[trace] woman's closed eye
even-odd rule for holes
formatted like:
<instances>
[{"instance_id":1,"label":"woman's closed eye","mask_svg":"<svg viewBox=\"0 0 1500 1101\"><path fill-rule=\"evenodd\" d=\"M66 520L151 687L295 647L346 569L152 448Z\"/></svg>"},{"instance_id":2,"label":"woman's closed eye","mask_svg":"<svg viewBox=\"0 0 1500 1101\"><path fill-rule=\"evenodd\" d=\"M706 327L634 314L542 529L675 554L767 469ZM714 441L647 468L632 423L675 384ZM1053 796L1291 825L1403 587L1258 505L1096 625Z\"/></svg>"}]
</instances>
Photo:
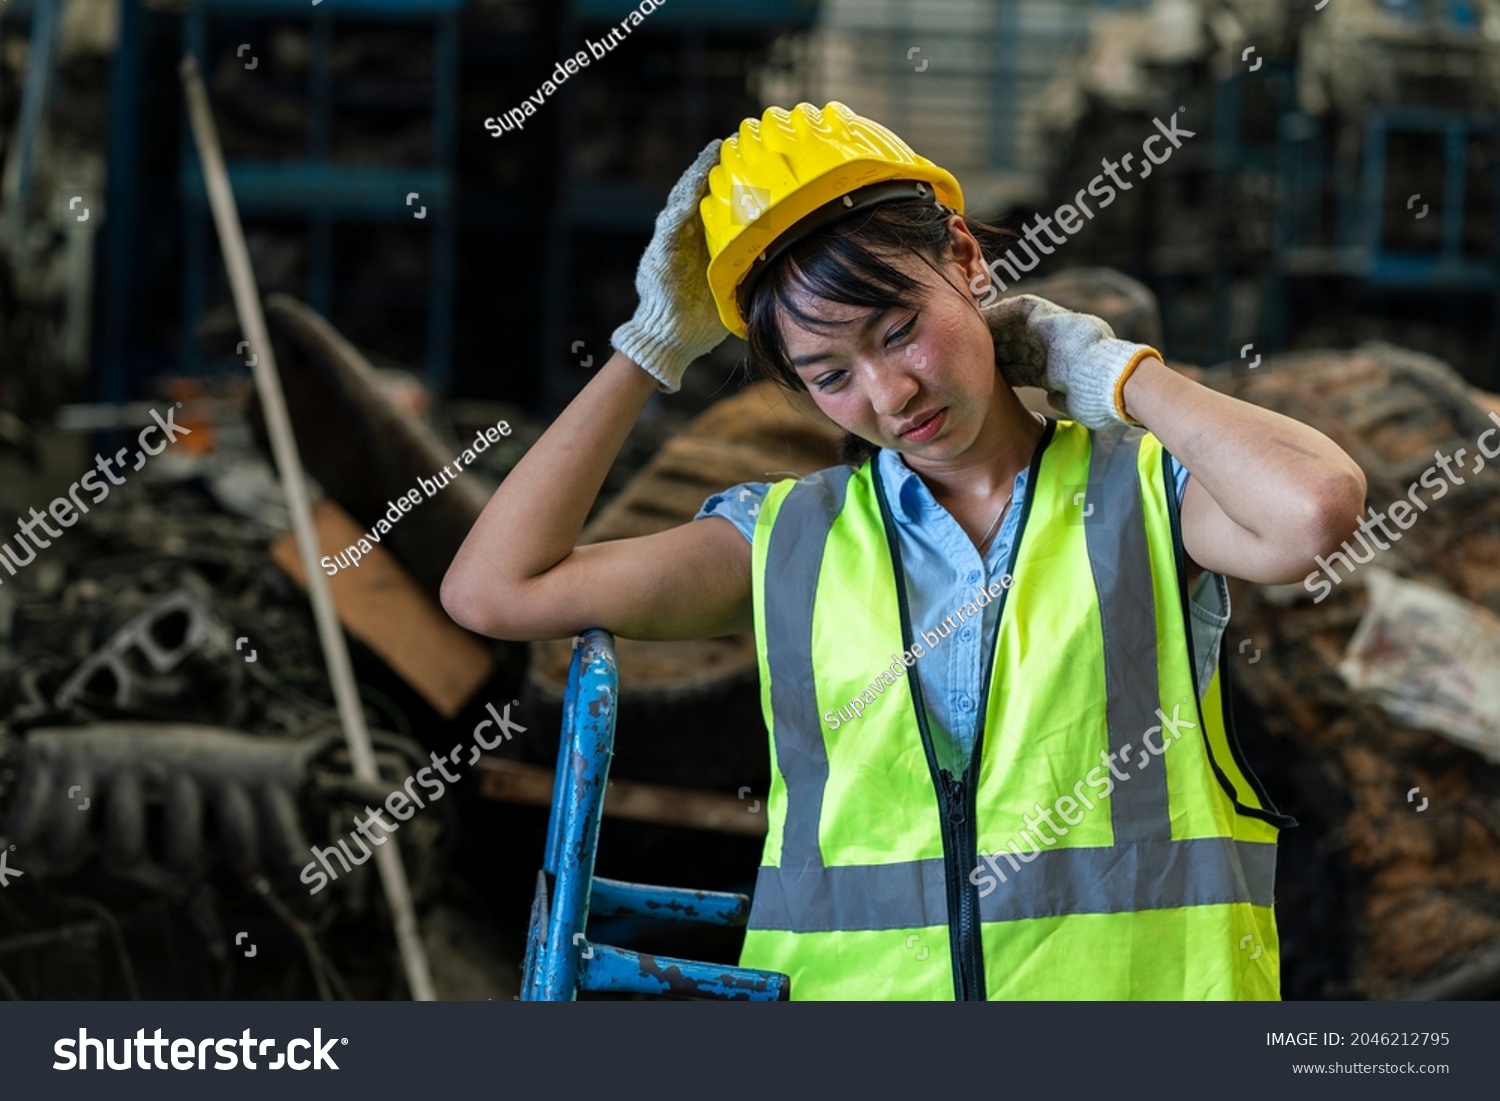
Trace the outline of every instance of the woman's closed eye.
<instances>
[{"instance_id":1,"label":"woman's closed eye","mask_svg":"<svg viewBox=\"0 0 1500 1101\"><path fill-rule=\"evenodd\" d=\"M894 343L898 342L910 334L915 325L918 316L914 314L908 321L890 333L885 341L888 347Z\"/></svg>"},{"instance_id":2,"label":"woman's closed eye","mask_svg":"<svg viewBox=\"0 0 1500 1101\"><path fill-rule=\"evenodd\" d=\"M836 387L845 380L848 373L845 369L832 370L814 380L812 384L821 392L826 392ZM885 340L885 346L889 348L905 339L913 331L919 315L913 314L907 321L889 333Z\"/></svg>"}]
</instances>

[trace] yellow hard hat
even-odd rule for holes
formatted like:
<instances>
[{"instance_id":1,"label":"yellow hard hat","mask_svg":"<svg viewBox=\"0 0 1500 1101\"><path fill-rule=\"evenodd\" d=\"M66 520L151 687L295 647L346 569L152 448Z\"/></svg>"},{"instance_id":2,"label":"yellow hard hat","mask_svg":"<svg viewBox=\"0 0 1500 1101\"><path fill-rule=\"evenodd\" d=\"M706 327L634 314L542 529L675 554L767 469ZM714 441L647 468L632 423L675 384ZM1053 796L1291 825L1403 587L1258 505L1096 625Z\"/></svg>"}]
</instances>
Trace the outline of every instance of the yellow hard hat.
<instances>
[{"instance_id":1,"label":"yellow hard hat","mask_svg":"<svg viewBox=\"0 0 1500 1101\"><path fill-rule=\"evenodd\" d=\"M719 162L709 173L709 192L699 205L710 258L706 276L722 322L732 332L743 338L748 330L738 300L739 289L759 258L780 252L814 228L876 202L935 193L935 201L961 214L964 206L961 188L953 175L919 155L890 130L834 101L821 108L802 102L789 111L778 107L767 108L761 119L748 118L721 144ZM844 201L813 220L807 217L839 199ZM908 189L891 187L892 181L910 181Z\"/></svg>"}]
</instances>

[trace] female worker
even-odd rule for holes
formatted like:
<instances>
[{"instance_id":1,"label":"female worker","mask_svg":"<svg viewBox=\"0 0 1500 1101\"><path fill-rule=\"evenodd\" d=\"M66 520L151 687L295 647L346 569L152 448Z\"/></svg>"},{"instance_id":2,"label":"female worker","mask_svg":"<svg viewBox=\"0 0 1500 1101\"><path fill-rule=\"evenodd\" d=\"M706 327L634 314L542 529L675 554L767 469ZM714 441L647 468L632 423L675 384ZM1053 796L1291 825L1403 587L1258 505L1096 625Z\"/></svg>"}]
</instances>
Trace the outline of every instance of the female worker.
<instances>
[{"instance_id":1,"label":"female worker","mask_svg":"<svg viewBox=\"0 0 1500 1101\"><path fill-rule=\"evenodd\" d=\"M794 998L1277 998L1280 986L1272 893L1279 814L1245 767L1229 726L1216 661L1228 609L1222 574L1263 583L1292 583L1351 532L1363 506L1366 481L1349 456L1308 426L1216 393L1171 371L1153 350L1115 340L1103 322L1027 296L987 306L996 296L957 181L881 126L833 103L771 110L705 150L672 191L637 273L638 313L612 336L617 351L498 488L449 569L442 601L457 622L486 635L523 641L564 637L595 626L639 640L715 637L754 627L773 764L766 839L741 964L789 973ZM656 389L676 391L686 367L731 332L746 336L756 366L798 388L850 436L852 463L769 486L755 482L712 497L694 522L646 537L574 546L607 468ZM1010 383L1043 385L1067 419L1050 420L1025 409Z\"/></svg>"}]
</instances>

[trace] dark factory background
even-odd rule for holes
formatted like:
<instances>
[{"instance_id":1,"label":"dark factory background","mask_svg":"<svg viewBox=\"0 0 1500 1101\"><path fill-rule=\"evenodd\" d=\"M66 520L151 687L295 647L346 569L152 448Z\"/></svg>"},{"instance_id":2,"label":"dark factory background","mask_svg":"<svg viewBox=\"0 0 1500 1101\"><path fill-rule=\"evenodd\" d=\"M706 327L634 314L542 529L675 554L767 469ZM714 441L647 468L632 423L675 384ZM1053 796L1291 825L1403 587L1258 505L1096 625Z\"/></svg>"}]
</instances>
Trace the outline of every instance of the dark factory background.
<instances>
[{"instance_id":1,"label":"dark factory background","mask_svg":"<svg viewBox=\"0 0 1500 1101\"><path fill-rule=\"evenodd\" d=\"M572 642L520 645L477 638L448 621L436 599L443 572L489 493L610 353L609 333L635 310L634 270L669 188L704 145L770 105L837 100L887 125L963 182L970 214L1015 230L1064 203L1173 115L1191 136L1012 287L1097 315L1213 387L1312 423L1362 463L1374 503L1398 498L1432 452L1474 440L1500 404L1500 0L1339 0L1320 8L1261 0L669 0L506 131L488 128L638 7L623 0L9 0L0 14L0 506L41 510L171 408L186 431L26 562L0 580L0 998L411 998L415 950L442 999L516 996L545 837ZM1283 837L1277 888L1287 998L1475 997L1500 992L1500 707L1480 677L1461 692L1433 670L1494 672L1500 648L1500 491L1478 477L1424 517L1382 564L1463 603L1463 631L1434 629L1427 597L1349 583L1317 607L1287 587L1232 583L1235 620L1224 638L1248 760L1301 828ZM735 893L754 886L770 773L749 636L688 644L620 642L619 733L599 845L600 876ZM750 384L741 342L727 340L674 396L655 398L610 474L585 539L620 538L687 521L710 492L773 472L814 470L835 460L828 426ZM347 746L252 371L256 357L234 303L178 69L189 52L202 72L306 471L322 553L337 554L460 451L499 425L471 471L398 517L377 553L327 579L349 648L380 778L361 777ZM404 945L374 860L308 892L308 851L354 838L354 817L504 708L521 733L461 764L452 791L395 832L421 934ZM741 934L732 922L659 922L620 910L589 922L590 941L732 964ZM1375 616L1411 629L1407 643L1369 641Z\"/></svg>"}]
</instances>

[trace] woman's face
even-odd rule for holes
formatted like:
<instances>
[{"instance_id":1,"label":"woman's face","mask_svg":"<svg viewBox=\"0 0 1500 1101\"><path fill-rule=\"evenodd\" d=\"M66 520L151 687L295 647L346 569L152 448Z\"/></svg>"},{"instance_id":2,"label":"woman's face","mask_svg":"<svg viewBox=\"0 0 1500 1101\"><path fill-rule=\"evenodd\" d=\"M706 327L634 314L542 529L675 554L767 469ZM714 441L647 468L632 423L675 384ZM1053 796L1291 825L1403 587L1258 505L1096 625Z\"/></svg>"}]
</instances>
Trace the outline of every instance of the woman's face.
<instances>
[{"instance_id":1,"label":"woman's face","mask_svg":"<svg viewBox=\"0 0 1500 1101\"><path fill-rule=\"evenodd\" d=\"M951 284L916 256L892 261L923 285L914 306L874 309L831 303L800 289L793 294L797 309L840 325L829 331L807 330L788 317L779 320L788 356L816 405L837 425L876 445L939 463L963 454L979 436L1000 381L991 332L966 289L976 275L987 277L979 244L956 217L949 221L957 257L938 265Z\"/></svg>"}]
</instances>

